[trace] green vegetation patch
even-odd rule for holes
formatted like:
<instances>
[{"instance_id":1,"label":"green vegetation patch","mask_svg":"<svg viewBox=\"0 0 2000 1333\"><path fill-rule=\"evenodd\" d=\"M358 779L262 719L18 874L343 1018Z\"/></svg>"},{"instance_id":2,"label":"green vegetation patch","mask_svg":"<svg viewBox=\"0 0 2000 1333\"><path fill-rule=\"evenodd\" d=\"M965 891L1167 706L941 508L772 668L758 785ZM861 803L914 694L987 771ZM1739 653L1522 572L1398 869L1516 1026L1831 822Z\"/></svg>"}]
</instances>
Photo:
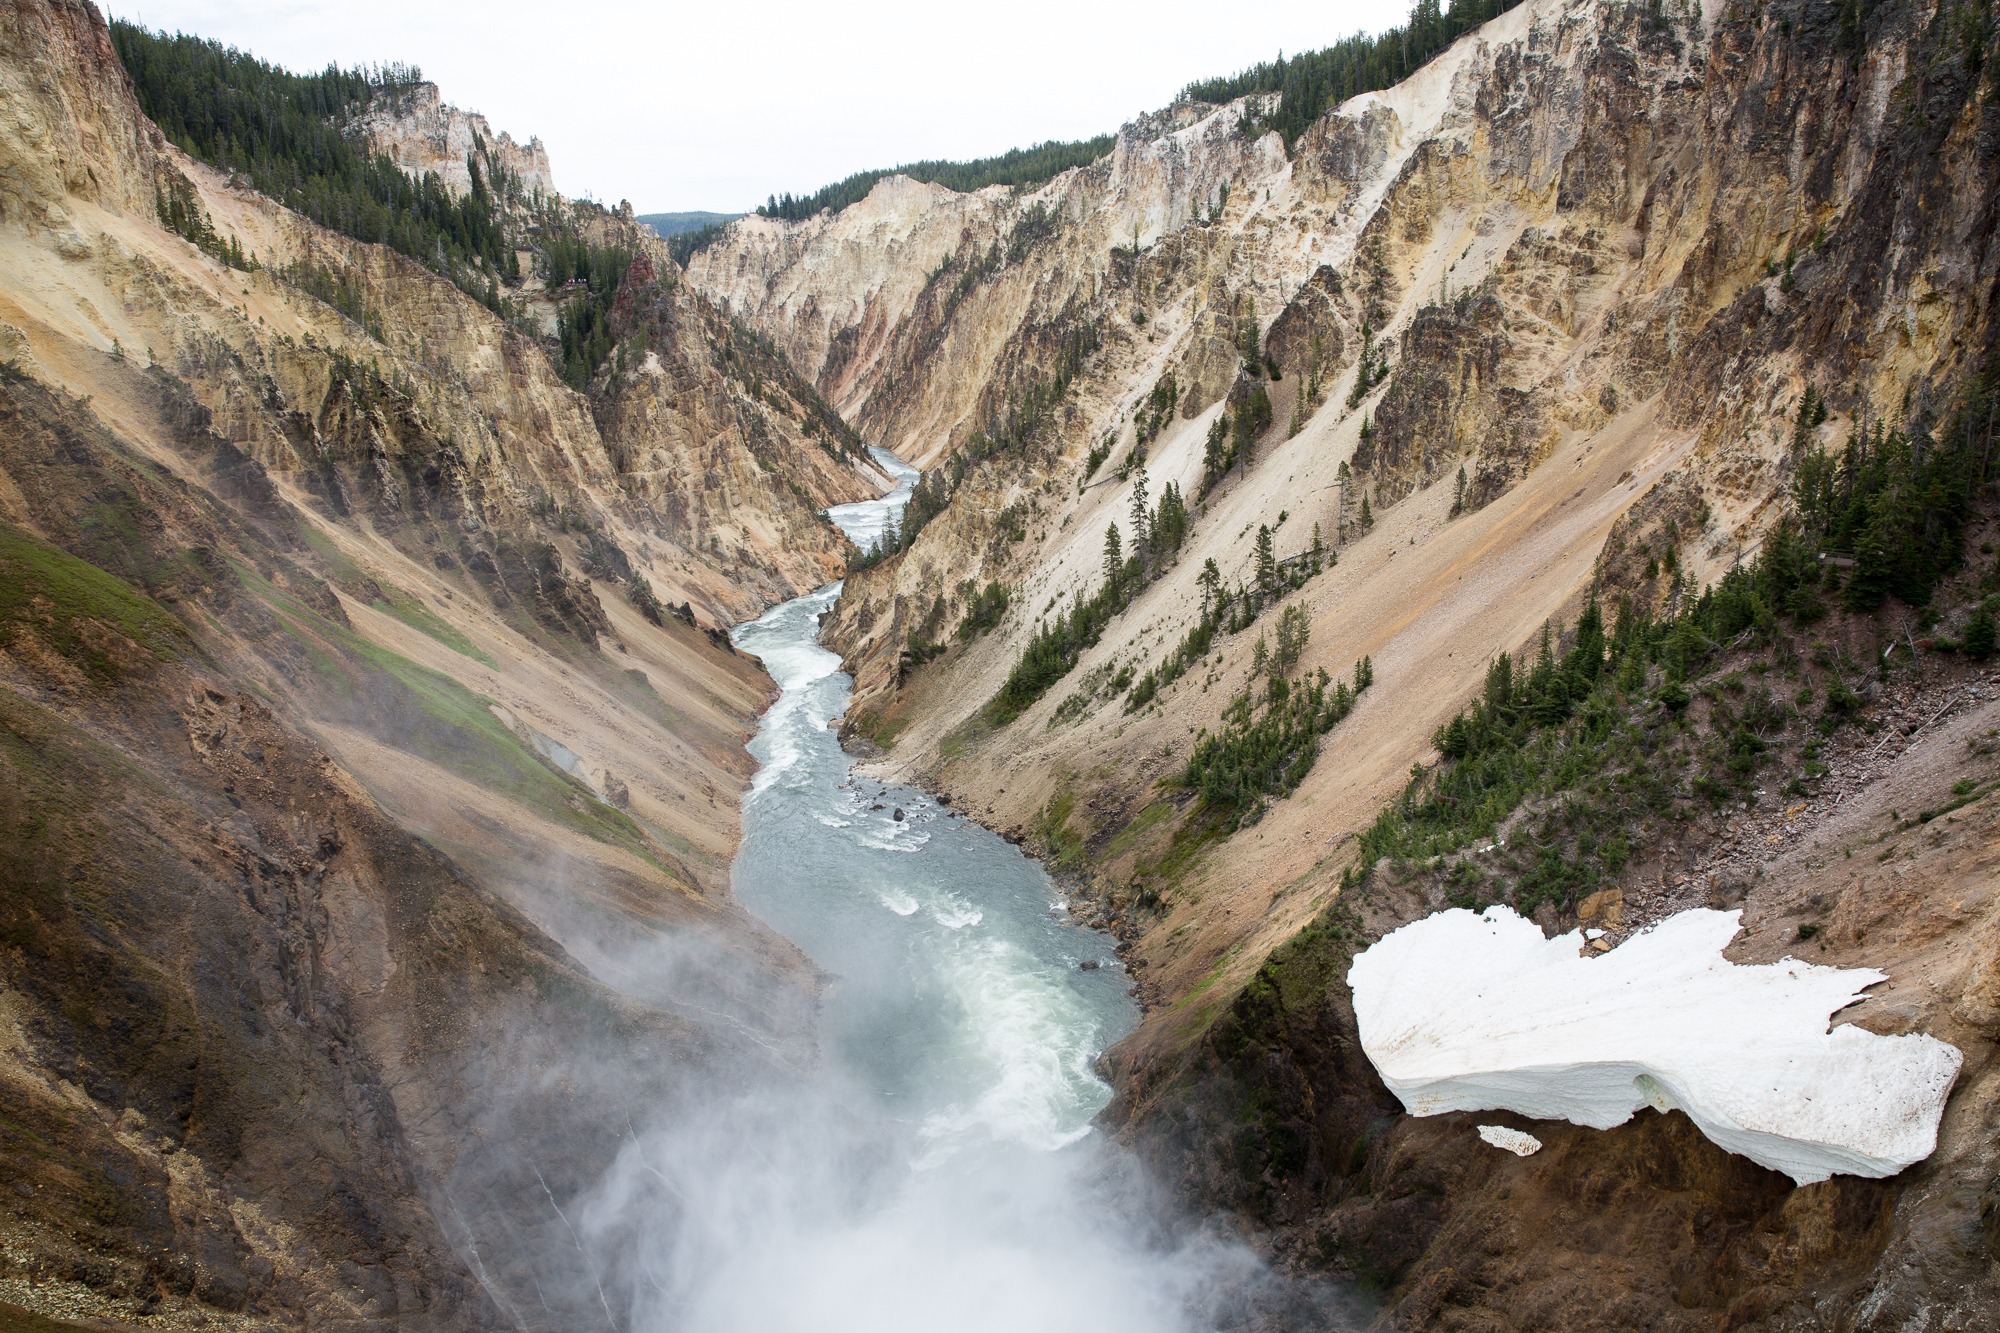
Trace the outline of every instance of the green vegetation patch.
<instances>
[{"instance_id":1,"label":"green vegetation patch","mask_svg":"<svg viewBox=\"0 0 2000 1333\"><path fill-rule=\"evenodd\" d=\"M0 626L11 639L25 629L37 634L95 678L107 683L130 676L140 664L120 645L129 644L149 660L171 659L189 652L193 645L188 630L166 610L122 580L11 525L0 525Z\"/></svg>"},{"instance_id":2,"label":"green vegetation patch","mask_svg":"<svg viewBox=\"0 0 2000 1333\"><path fill-rule=\"evenodd\" d=\"M1353 690L1343 681L1330 684L1323 669L1313 678L1293 683L1275 662L1269 670L1264 708L1259 713L1247 688L1224 712L1220 731L1201 733L1179 778L1182 785L1198 792L1203 808L1223 818L1231 830L1258 820L1269 798L1281 798L1293 792L1316 762L1321 737L1351 712L1356 700L1373 682L1372 662L1366 656L1356 664ZM1303 610L1293 606L1287 612L1304 621Z\"/></svg>"},{"instance_id":3,"label":"green vegetation patch","mask_svg":"<svg viewBox=\"0 0 2000 1333\"><path fill-rule=\"evenodd\" d=\"M497 667L497 663L491 655L474 643L462 632L441 618L424 602L399 587L378 582L377 586L383 594L372 602L374 608L392 616L456 652L490 667Z\"/></svg>"},{"instance_id":4,"label":"green vegetation patch","mask_svg":"<svg viewBox=\"0 0 2000 1333\"><path fill-rule=\"evenodd\" d=\"M317 614L244 567L241 579L276 613L305 650L317 676L349 707L342 719L359 726L390 745L440 766L557 824L637 855L667 873L634 820L540 757L492 713L492 702L450 677L411 661Z\"/></svg>"},{"instance_id":5,"label":"green vegetation patch","mask_svg":"<svg viewBox=\"0 0 2000 1333\"><path fill-rule=\"evenodd\" d=\"M440 617L420 599L396 585L369 578L355 562L319 528L311 524L301 524L301 535L306 545L321 558L334 582L351 595L368 600L374 609L390 615L460 654L491 667L497 667L497 662L460 631Z\"/></svg>"},{"instance_id":6,"label":"green vegetation patch","mask_svg":"<svg viewBox=\"0 0 2000 1333\"><path fill-rule=\"evenodd\" d=\"M1622 870L1653 829L1749 799L1783 736L1800 737L1804 765L1787 790L1800 795L1819 773L1817 737L1852 720L1868 669L1823 646L1815 651L1825 690L1816 714L1811 683L1787 699L1756 678L1776 667L1797 674L1800 656L1792 631L1821 621L1832 602L1870 613L1892 596L1937 618L1932 599L1945 575L1958 567L1977 498L1990 493L1988 382L1979 380L1955 420L1941 430L1857 432L1837 459L1811 442L1819 411L1811 394L1802 402L1795 442L1795 513L1778 523L1754 563L1736 568L1696 598L1678 581L1679 609L1658 617L1625 603L1610 633L1595 602L1578 619L1567 651L1558 652L1547 629L1531 669L1502 654L1490 666L1482 696L1439 730L1433 739L1445 762L1414 779L1363 835L1349 882L1365 879L1382 860L1442 873L1452 901L1469 906L1508 900L1527 913L1546 903L1565 911Z\"/></svg>"},{"instance_id":7,"label":"green vegetation patch","mask_svg":"<svg viewBox=\"0 0 2000 1333\"><path fill-rule=\"evenodd\" d=\"M1101 854L1103 860L1114 860L1132 849L1145 834L1171 819L1176 811L1173 802L1158 799L1145 807L1133 819L1117 831L1106 844Z\"/></svg>"},{"instance_id":8,"label":"green vegetation patch","mask_svg":"<svg viewBox=\"0 0 2000 1333\"><path fill-rule=\"evenodd\" d=\"M168 35L115 19L110 34L144 111L189 156L247 176L258 190L322 225L363 241L385 244L449 278L469 294L498 310L497 282L519 276L515 255L504 234L502 200L521 197L521 184L482 143L468 157L473 189L456 199L435 173L414 179L385 155L372 154L344 134L345 123L377 103L410 96L422 78L420 70L406 64L347 70L331 65L317 74L299 75L222 44L184 34ZM174 202L163 195L163 221Z\"/></svg>"},{"instance_id":9,"label":"green vegetation patch","mask_svg":"<svg viewBox=\"0 0 2000 1333\"><path fill-rule=\"evenodd\" d=\"M1128 554L1116 522L1106 528L1102 580L1091 595L1079 595L1067 610L1040 625L985 711L988 721L999 726L1021 714L1075 667L1083 652L1097 643L1108 624L1173 561L1189 533L1190 519L1177 485L1167 484L1156 506L1148 509L1146 481L1143 472L1134 487L1131 504L1132 551Z\"/></svg>"},{"instance_id":10,"label":"green vegetation patch","mask_svg":"<svg viewBox=\"0 0 2000 1333\"><path fill-rule=\"evenodd\" d=\"M1139 907L1150 908L1159 905L1158 891L1147 886L1155 884L1172 886L1183 882L1208 849L1222 842L1227 835L1226 822L1216 813L1197 806L1175 829L1166 847L1156 859L1142 862L1135 870L1132 882L1141 887L1137 897Z\"/></svg>"},{"instance_id":11,"label":"green vegetation patch","mask_svg":"<svg viewBox=\"0 0 2000 1333\"><path fill-rule=\"evenodd\" d=\"M1085 835L1070 826L1070 818L1075 809L1076 796L1067 783L1063 783L1039 813L1035 830L1046 850L1046 860L1055 870L1072 873L1081 869L1086 861Z\"/></svg>"},{"instance_id":12,"label":"green vegetation patch","mask_svg":"<svg viewBox=\"0 0 2000 1333\"><path fill-rule=\"evenodd\" d=\"M1311 1153L1304 1123L1283 1111L1270 1083L1271 1067L1265 1056L1274 1045L1283 1046L1293 1026L1315 1022L1327 997L1342 985L1354 953L1364 942L1359 916L1338 902L1273 952L1231 1001L1227 1014L1213 1027L1212 1046L1217 1056L1237 1072L1244 1101L1239 1111L1259 1151L1280 1176L1299 1171Z\"/></svg>"},{"instance_id":13,"label":"green vegetation patch","mask_svg":"<svg viewBox=\"0 0 2000 1333\"><path fill-rule=\"evenodd\" d=\"M581 237L554 235L544 247L549 288L576 292L558 314L559 369L565 381L580 391L587 389L596 370L609 356L617 344L609 325L609 309L633 262L632 252L621 246L603 246Z\"/></svg>"}]
</instances>

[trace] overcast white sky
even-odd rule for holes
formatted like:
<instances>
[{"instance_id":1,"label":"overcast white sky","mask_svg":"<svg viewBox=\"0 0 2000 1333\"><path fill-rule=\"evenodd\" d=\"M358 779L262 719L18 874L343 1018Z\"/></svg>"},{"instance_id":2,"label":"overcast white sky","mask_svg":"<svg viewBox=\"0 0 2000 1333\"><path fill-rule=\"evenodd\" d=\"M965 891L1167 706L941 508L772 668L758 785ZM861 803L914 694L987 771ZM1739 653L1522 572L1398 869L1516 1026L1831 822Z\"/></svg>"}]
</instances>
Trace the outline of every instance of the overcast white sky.
<instances>
[{"instance_id":1,"label":"overcast white sky","mask_svg":"<svg viewBox=\"0 0 2000 1333\"><path fill-rule=\"evenodd\" d=\"M967 159L1045 140L1089 137L1166 103L1189 81L1402 22L1410 0L1252 0L1149 0L1144 5L1096 0L1009 0L972 6L896 0L853 0L845 4L719 0L649 4L608 0L492 0L484 5L413 0L110 0L117 17L215 38L298 70L393 59L418 63L451 103L484 113L498 131L543 138L564 193L632 202L639 211L746 210L776 191L807 192L857 170L932 157Z\"/></svg>"}]
</instances>

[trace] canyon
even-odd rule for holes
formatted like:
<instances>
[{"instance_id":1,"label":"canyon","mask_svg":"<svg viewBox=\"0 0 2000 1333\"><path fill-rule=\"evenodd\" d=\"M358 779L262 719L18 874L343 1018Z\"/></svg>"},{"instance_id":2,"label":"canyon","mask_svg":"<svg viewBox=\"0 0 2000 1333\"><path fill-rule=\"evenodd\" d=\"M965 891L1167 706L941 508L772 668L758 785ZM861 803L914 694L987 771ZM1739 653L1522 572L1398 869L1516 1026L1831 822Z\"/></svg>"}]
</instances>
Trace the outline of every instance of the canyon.
<instances>
[{"instance_id":1,"label":"canyon","mask_svg":"<svg viewBox=\"0 0 2000 1333\"><path fill-rule=\"evenodd\" d=\"M1067 868L1123 938L1147 1011L1112 1057L1120 1096L1108 1115L1188 1197L1258 1219L1287 1263L1349 1273L1385 1292L1396 1327L1976 1326L1994 1310L1990 1031L1978 1027L1996 938L1991 874L1992 811L1883 881L1826 878L1828 848L1859 857L1860 807L1930 808L1989 778L1981 736L1995 721L1991 676L1934 660L1922 764L1883 745L1842 795L1769 819L1771 851L1740 847L1719 867L1697 838L1650 852L1621 881L1625 935L1681 906L1745 906L1736 961L1772 963L1814 935L1813 961L1882 968L1896 978L1839 1021L1943 1037L1969 1053L1938 1155L1893 1185L1757 1183L1677 1118L1653 1114L1503 1166L1464 1115L1404 1120L1359 1051L1344 958L1446 901L1443 888L1356 863L1355 840L1437 753L1431 738L1478 691L1496 652L1520 652L1595 598L1657 607L1752 560L1789 506L1801 395L1823 395L1825 441L1943 400L1993 356L1994 112L1980 60L1933 9L1873 6L1857 51L1832 6L1626 6L1536 1L1487 22L1400 84L1335 107L1291 143L1260 127L1260 92L1228 105L1184 103L1125 127L1109 157L1038 186L960 194L901 178L806 222L747 217L689 262L690 281L769 336L869 438L932 470L952 498L900 553L851 577L827 631L858 681L848 735L878 753L869 771L933 788ZM1249 583L1260 525L1284 558L1323 540L1338 562L1282 598L1311 618L1302 667L1342 679L1364 657L1376 676L1293 792L1232 833L1204 823L1179 774L1261 675L1262 634L1221 635L1180 680L1138 693L1202 619L1204 563ZM1193 506L1191 535L1044 694L1013 717L991 705L1044 628L1099 580L1107 523L1132 536L1133 490L1174 484ZM1206 488L1210 431L1261 395L1251 462ZM973 600L991 582L1008 590L1009 614L980 633ZM1910 625L1891 616L1857 632L1860 660ZM1829 936L1808 919L1834 901L1861 925Z\"/></svg>"},{"instance_id":2,"label":"canyon","mask_svg":"<svg viewBox=\"0 0 2000 1333\"><path fill-rule=\"evenodd\" d=\"M702 1087L761 1087L814 1065L829 973L732 890L756 723L779 689L727 631L773 610L813 615L854 684L837 724L864 781L927 791L924 820L975 819L1042 858L1078 916L1118 939L1076 986L1133 985L1138 1026L1104 1053L1101 1127L1188 1217L1216 1219L1280 1279L1358 1293L1353 1320L1392 1328L1980 1328L2000 1320L1999 674L1963 644L2000 568L1985 459L1958 563L1925 608L1897 600L1733 633L1662 710L1721 735L1752 692L1800 702L1734 787L1647 834L1590 892L1521 903L1525 930L1591 929L1609 958L1687 908L1741 913L1731 963L1811 962L1887 976L1832 1022L1963 1053L1931 1154L1888 1178L1794 1179L1718 1147L1680 1112L1649 1108L1607 1128L1470 1109L1411 1117L1364 1053L1348 969L1373 944L1462 901L1452 867L1535 841L1558 796L1527 799L1477 848L1366 858L1375 827L1452 771L1446 728L1490 690L1498 656L1572 653L1595 606L1670 617L1789 539L1809 451L1947 420L1974 430L1996 379L2000 111L1993 23L1979 4L1527 0L1452 41L1404 80L1334 105L1288 142L1273 90L1171 105L1122 127L1108 156L1040 182L960 192L893 173L843 209L735 219L681 261L630 209L561 198L539 140L519 146L424 83L377 95L345 133L457 200L494 198L514 259L474 281L317 224L171 139L145 115L103 18L84 0L0 0L0 915L0 1143L15 1180L0 1210L0 1325L38 1317L120 1327L670 1327L655 1293L599 1264L605 1174L660 1123L703 1120ZM1285 673L1336 698L1294 772L1225 819L1185 776ZM861 551L825 513L879 496L896 480L868 445L922 470L894 541ZM1121 587L1058 673L1021 699L1019 667L1095 586ZM554 272L570 249L623 257L606 291ZM601 353L569 360L577 312L601 295ZM1112 572L1107 525L1143 572Z\"/></svg>"}]
</instances>

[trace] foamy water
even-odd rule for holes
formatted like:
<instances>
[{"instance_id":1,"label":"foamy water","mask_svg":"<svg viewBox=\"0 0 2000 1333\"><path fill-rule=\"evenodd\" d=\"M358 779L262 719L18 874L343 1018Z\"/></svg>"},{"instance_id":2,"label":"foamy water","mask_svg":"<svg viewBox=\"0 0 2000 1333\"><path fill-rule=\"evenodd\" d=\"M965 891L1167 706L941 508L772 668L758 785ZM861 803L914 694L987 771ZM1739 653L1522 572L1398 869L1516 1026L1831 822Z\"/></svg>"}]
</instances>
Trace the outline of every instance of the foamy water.
<instances>
[{"instance_id":1,"label":"foamy water","mask_svg":"<svg viewBox=\"0 0 2000 1333\"><path fill-rule=\"evenodd\" d=\"M862 550L872 549L880 540L892 515L899 521L920 473L887 450L871 447L870 454L897 484L892 491L879 499L835 506L826 511L829 518Z\"/></svg>"},{"instance_id":2,"label":"foamy water","mask_svg":"<svg viewBox=\"0 0 2000 1333\"><path fill-rule=\"evenodd\" d=\"M895 1115L924 1128L923 1159L997 1139L1049 1150L1083 1137L1111 1091L1092 1066L1098 1053L1130 1029L1137 1015L1110 940L1050 908L1061 897L1036 861L918 790L857 778L829 723L846 707L850 682L814 637L819 618L839 594L836 585L779 607L736 632L738 646L759 656L783 690L749 748L761 764L744 807L745 838L734 869L734 890L745 905L791 939L834 978L821 1013L827 1056Z\"/></svg>"}]
</instances>

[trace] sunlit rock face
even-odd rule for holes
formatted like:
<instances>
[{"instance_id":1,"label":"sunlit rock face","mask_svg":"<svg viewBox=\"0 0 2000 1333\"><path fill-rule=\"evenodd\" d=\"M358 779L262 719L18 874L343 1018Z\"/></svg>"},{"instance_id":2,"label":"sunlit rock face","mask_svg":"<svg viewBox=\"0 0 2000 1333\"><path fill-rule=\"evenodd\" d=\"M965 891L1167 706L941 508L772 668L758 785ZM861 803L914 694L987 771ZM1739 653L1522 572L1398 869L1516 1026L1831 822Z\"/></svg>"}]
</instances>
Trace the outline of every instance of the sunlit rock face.
<instances>
[{"instance_id":1,"label":"sunlit rock face","mask_svg":"<svg viewBox=\"0 0 2000 1333\"><path fill-rule=\"evenodd\" d=\"M1482 915L1454 908L1402 927L1355 957L1349 976L1363 1048L1386 1083L1414 1116L1496 1109L1608 1130L1644 1107L1683 1110L1713 1142L1806 1184L1840 1174L1883 1178L1927 1157L1935 1147L1940 1113L1963 1060L1957 1048L1925 1035L1882 1036L1848 1024L1829 1029L1829 1019L1887 976L1876 970L1821 967L1789 959L1760 967L1731 964L1721 953L1740 928L1738 912L1684 911L1602 955L1587 955L1581 930L1551 939L1507 907L1492 907Z\"/></svg>"}]
</instances>

